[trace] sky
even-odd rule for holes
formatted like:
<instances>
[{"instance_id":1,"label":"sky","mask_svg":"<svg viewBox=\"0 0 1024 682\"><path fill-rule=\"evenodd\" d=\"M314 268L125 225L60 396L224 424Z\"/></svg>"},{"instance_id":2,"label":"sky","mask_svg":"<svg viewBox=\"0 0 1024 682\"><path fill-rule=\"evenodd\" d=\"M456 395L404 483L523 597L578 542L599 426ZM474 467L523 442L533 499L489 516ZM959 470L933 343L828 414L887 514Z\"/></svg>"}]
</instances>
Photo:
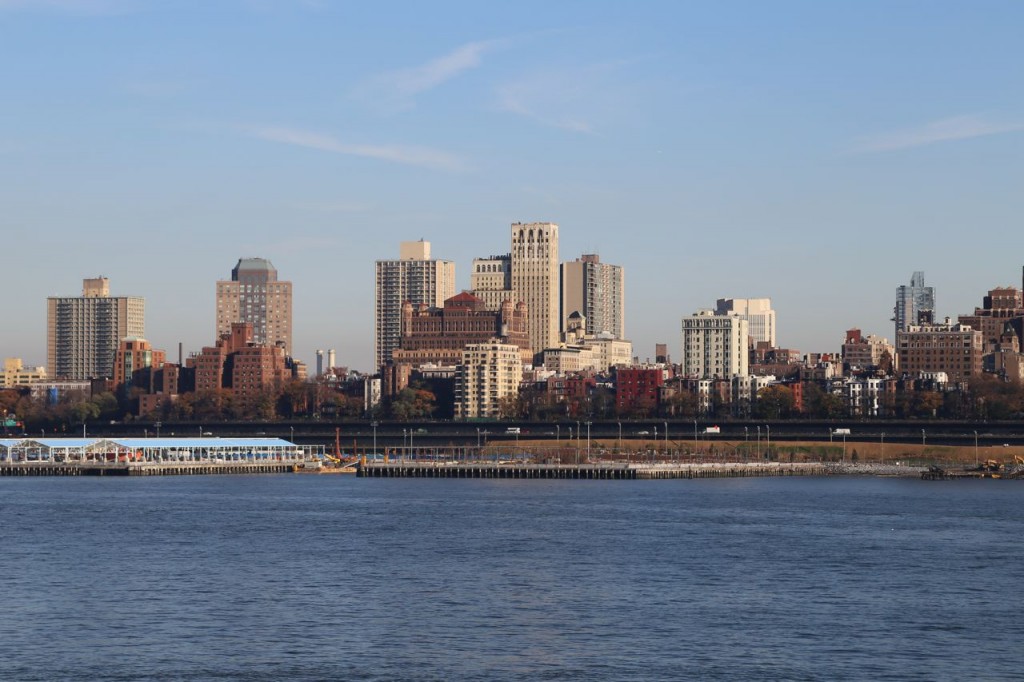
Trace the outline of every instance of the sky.
<instances>
[{"instance_id":1,"label":"sky","mask_svg":"<svg viewBox=\"0 0 1024 682\"><path fill-rule=\"evenodd\" d=\"M339 2L304 0L0 0L0 245L5 278L0 355L46 364L46 297L80 295L82 278L108 276L112 294L146 298L146 338L174 359L180 342L187 355L215 342L215 288L241 257L267 257L294 288L293 355L315 367L315 349L336 349L338 365L372 372L374 261L398 257L399 242L426 239L435 257L455 261L458 289L468 288L472 258L508 252L512 222L558 222L561 261L592 253L626 270L626 334L640 359L653 358L657 342L679 358L681 319L723 297L770 297L777 312L778 345L807 352L837 352L849 327L894 339L891 318L896 288L922 269L941 317L971 312L991 287L1021 284L1024 201L1024 2L1008 1L706 2L654 1Z\"/></svg>"}]
</instances>

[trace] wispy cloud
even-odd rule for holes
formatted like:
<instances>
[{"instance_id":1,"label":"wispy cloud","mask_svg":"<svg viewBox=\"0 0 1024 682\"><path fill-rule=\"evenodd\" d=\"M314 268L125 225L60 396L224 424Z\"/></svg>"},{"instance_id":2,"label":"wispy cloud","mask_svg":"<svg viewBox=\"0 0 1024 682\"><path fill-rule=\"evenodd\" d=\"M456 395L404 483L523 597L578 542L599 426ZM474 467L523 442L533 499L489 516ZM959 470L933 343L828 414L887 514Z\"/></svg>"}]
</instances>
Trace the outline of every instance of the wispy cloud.
<instances>
[{"instance_id":1,"label":"wispy cloud","mask_svg":"<svg viewBox=\"0 0 1024 682\"><path fill-rule=\"evenodd\" d=\"M993 121L977 115L963 115L930 122L920 127L887 133L860 137L854 142L853 151L863 153L895 151L950 141L961 140L1014 132L1024 130L1024 121Z\"/></svg>"},{"instance_id":2,"label":"wispy cloud","mask_svg":"<svg viewBox=\"0 0 1024 682\"><path fill-rule=\"evenodd\" d=\"M597 125L593 122L594 117L604 115L619 105L614 93L621 90L621 82L615 78L615 73L634 60L617 61L561 70L548 70L528 75L507 83L497 88L497 107L501 110L527 118L542 125L583 134L597 134Z\"/></svg>"},{"instance_id":3,"label":"wispy cloud","mask_svg":"<svg viewBox=\"0 0 1024 682\"><path fill-rule=\"evenodd\" d=\"M401 164L448 171L462 171L468 169L468 164L461 158L445 151L423 146L354 144L343 142L331 136L312 132L280 127L244 127L243 132L259 139L298 146L339 154L387 161Z\"/></svg>"},{"instance_id":4,"label":"wispy cloud","mask_svg":"<svg viewBox=\"0 0 1024 682\"><path fill-rule=\"evenodd\" d=\"M577 133L592 134L594 130L591 124L580 116L568 113L574 99L578 98L580 87L553 74L546 74L540 76L523 79L501 86L497 91L499 109L511 113L528 118L542 125L558 128Z\"/></svg>"},{"instance_id":5,"label":"wispy cloud","mask_svg":"<svg viewBox=\"0 0 1024 682\"><path fill-rule=\"evenodd\" d=\"M400 110L409 108L414 105L416 95L429 91L467 71L479 67L485 53L503 46L508 41L498 40L467 43L446 54L415 67L387 72L373 76L356 90L356 95L361 99L369 101L382 108L390 110Z\"/></svg>"}]
</instances>

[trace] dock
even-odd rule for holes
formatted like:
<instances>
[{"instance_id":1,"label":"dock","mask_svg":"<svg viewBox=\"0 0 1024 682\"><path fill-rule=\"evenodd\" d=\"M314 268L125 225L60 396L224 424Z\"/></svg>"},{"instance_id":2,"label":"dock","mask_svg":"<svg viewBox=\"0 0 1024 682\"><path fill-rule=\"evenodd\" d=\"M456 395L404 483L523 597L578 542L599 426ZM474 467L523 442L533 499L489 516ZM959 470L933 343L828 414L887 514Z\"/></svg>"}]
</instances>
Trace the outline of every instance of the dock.
<instances>
[{"instance_id":1,"label":"dock","mask_svg":"<svg viewBox=\"0 0 1024 682\"><path fill-rule=\"evenodd\" d=\"M830 473L825 465L814 463L698 463L678 464L672 463L638 464L615 463L571 464L507 463L497 462L413 462L366 462L358 468L357 475L361 477L396 478L492 478L535 479L637 480L796 476L822 476Z\"/></svg>"},{"instance_id":2,"label":"dock","mask_svg":"<svg viewBox=\"0 0 1024 682\"><path fill-rule=\"evenodd\" d=\"M224 462L119 462L115 463L93 462L4 462L0 463L0 476L145 476L243 474L269 474L292 473L298 466L293 462L246 462L242 461Z\"/></svg>"}]
</instances>

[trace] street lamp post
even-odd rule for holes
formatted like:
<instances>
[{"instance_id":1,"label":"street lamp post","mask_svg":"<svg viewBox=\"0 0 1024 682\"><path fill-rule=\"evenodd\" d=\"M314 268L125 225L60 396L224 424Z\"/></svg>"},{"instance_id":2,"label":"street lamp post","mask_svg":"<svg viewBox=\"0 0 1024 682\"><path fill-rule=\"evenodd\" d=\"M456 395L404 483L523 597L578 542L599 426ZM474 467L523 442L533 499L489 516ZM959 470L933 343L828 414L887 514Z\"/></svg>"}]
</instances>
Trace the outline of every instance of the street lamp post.
<instances>
[{"instance_id":1,"label":"street lamp post","mask_svg":"<svg viewBox=\"0 0 1024 682\"><path fill-rule=\"evenodd\" d=\"M586 422L587 430L587 457L586 462L589 464L591 460L591 436L590 429L592 422L588 421Z\"/></svg>"},{"instance_id":2,"label":"street lamp post","mask_svg":"<svg viewBox=\"0 0 1024 682\"><path fill-rule=\"evenodd\" d=\"M924 448L926 444L926 436L925 429L921 428L922 440L922 447Z\"/></svg>"},{"instance_id":3,"label":"street lamp post","mask_svg":"<svg viewBox=\"0 0 1024 682\"><path fill-rule=\"evenodd\" d=\"M880 454L880 460L884 461L884 441L885 433L881 431L880 438L880 447L881 445Z\"/></svg>"},{"instance_id":4,"label":"street lamp post","mask_svg":"<svg viewBox=\"0 0 1024 682\"><path fill-rule=\"evenodd\" d=\"M770 442L770 425L766 424L767 440L767 455L770 460L771 455Z\"/></svg>"},{"instance_id":5,"label":"street lamp post","mask_svg":"<svg viewBox=\"0 0 1024 682\"><path fill-rule=\"evenodd\" d=\"M978 433L975 429L974 433L975 445L976 464L976 468L979 464L978 445Z\"/></svg>"},{"instance_id":6,"label":"street lamp post","mask_svg":"<svg viewBox=\"0 0 1024 682\"><path fill-rule=\"evenodd\" d=\"M843 461L845 464L846 456L846 434L844 431L843 436Z\"/></svg>"},{"instance_id":7,"label":"street lamp post","mask_svg":"<svg viewBox=\"0 0 1024 682\"><path fill-rule=\"evenodd\" d=\"M694 451L696 454L698 447L698 428L697 419L694 419Z\"/></svg>"},{"instance_id":8,"label":"street lamp post","mask_svg":"<svg viewBox=\"0 0 1024 682\"><path fill-rule=\"evenodd\" d=\"M556 424L556 446L560 441L560 425Z\"/></svg>"},{"instance_id":9,"label":"street lamp post","mask_svg":"<svg viewBox=\"0 0 1024 682\"><path fill-rule=\"evenodd\" d=\"M294 445L294 426L289 426L290 432L290 443L291 441Z\"/></svg>"},{"instance_id":10,"label":"street lamp post","mask_svg":"<svg viewBox=\"0 0 1024 682\"><path fill-rule=\"evenodd\" d=\"M622 426L621 422L617 422L618 430L618 434L617 449L621 454L622 440Z\"/></svg>"},{"instance_id":11,"label":"street lamp post","mask_svg":"<svg viewBox=\"0 0 1024 682\"><path fill-rule=\"evenodd\" d=\"M651 450L651 461L653 465L656 457L656 453L658 442L658 432L656 424L654 427L654 433L653 446Z\"/></svg>"},{"instance_id":12,"label":"street lamp post","mask_svg":"<svg viewBox=\"0 0 1024 682\"><path fill-rule=\"evenodd\" d=\"M756 430L757 428L757 455L758 459L762 459L762 454L760 450L760 425L757 425Z\"/></svg>"},{"instance_id":13,"label":"street lamp post","mask_svg":"<svg viewBox=\"0 0 1024 682\"><path fill-rule=\"evenodd\" d=\"M160 421L156 421L154 425L156 430L156 437L160 439L160 431L162 424Z\"/></svg>"},{"instance_id":14,"label":"street lamp post","mask_svg":"<svg viewBox=\"0 0 1024 682\"><path fill-rule=\"evenodd\" d=\"M580 455L581 439L582 432L579 420L576 423L576 464L578 467Z\"/></svg>"},{"instance_id":15,"label":"street lamp post","mask_svg":"<svg viewBox=\"0 0 1024 682\"><path fill-rule=\"evenodd\" d=\"M376 458L377 450L377 431L378 421L372 421L371 424L373 431L373 450L374 458Z\"/></svg>"}]
</instances>

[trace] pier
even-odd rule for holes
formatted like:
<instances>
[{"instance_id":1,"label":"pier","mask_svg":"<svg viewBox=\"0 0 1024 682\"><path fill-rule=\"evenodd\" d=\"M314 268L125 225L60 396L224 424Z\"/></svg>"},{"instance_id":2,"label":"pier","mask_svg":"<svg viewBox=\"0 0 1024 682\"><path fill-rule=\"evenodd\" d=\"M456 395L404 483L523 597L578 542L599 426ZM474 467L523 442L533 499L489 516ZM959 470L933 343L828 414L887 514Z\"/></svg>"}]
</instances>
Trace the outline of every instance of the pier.
<instances>
[{"instance_id":1,"label":"pier","mask_svg":"<svg viewBox=\"0 0 1024 682\"><path fill-rule=\"evenodd\" d=\"M460 478L566 479L617 480L691 479L779 476L822 476L830 473L826 466L814 463L704 463L682 464L669 463L647 464L606 463L586 464L557 464L481 462L366 462L357 469L359 477Z\"/></svg>"},{"instance_id":2,"label":"pier","mask_svg":"<svg viewBox=\"0 0 1024 682\"><path fill-rule=\"evenodd\" d=\"M100 462L33 462L0 462L0 476L152 476L185 475L248 474L290 473L296 470L299 462L170 462L164 463L154 462L106 463Z\"/></svg>"}]
</instances>

